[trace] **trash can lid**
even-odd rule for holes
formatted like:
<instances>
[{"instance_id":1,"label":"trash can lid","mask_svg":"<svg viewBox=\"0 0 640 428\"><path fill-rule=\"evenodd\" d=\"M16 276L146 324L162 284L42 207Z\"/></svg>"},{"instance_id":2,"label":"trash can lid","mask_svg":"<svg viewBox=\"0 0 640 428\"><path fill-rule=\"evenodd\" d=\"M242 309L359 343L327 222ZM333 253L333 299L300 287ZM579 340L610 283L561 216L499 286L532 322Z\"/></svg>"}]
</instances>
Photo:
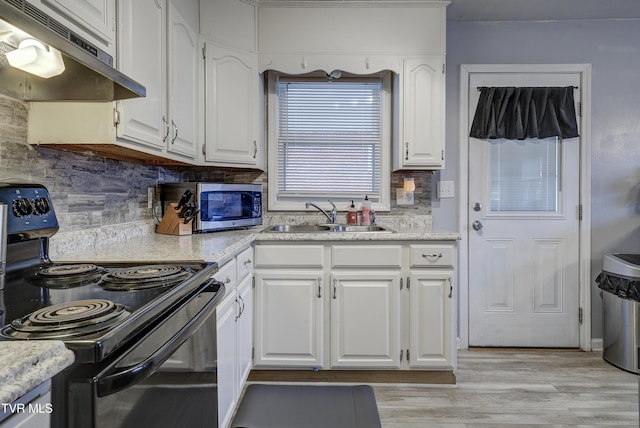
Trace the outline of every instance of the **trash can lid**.
<instances>
[{"instance_id":1,"label":"trash can lid","mask_svg":"<svg viewBox=\"0 0 640 428\"><path fill-rule=\"evenodd\" d=\"M606 254L603 259L603 270L609 273L623 276L631 278L640 278L640 254L623 254L616 253L612 254Z\"/></svg>"}]
</instances>

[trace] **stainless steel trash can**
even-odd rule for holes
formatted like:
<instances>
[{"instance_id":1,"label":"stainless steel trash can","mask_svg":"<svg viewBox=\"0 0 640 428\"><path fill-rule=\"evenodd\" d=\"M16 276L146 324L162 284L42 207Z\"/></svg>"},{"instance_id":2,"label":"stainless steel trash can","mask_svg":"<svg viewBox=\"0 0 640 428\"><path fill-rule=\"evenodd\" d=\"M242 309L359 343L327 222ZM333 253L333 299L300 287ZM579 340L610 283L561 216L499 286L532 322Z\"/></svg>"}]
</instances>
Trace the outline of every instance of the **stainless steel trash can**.
<instances>
[{"instance_id":1,"label":"stainless steel trash can","mask_svg":"<svg viewBox=\"0 0 640 428\"><path fill-rule=\"evenodd\" d=\"M638 361L638 348L640 344L640 255L632 254L609 254L604 256L603 271L598 277L596 281L603 292L603 359L616 367L635 374L639 374Z\"/></svg>"},{"instance_id":2,"label":"stainless steel trash can","mask_svg":"<svg viewBox=\"0 0 640 428\"><path fill-rule=\"evenodd\" d=\"M609 292L603 291L603 356L604 360L617 367L632 373L638 374L638 347L640 343L640 302L622 298Z\"/></svg>"}]
</instances>

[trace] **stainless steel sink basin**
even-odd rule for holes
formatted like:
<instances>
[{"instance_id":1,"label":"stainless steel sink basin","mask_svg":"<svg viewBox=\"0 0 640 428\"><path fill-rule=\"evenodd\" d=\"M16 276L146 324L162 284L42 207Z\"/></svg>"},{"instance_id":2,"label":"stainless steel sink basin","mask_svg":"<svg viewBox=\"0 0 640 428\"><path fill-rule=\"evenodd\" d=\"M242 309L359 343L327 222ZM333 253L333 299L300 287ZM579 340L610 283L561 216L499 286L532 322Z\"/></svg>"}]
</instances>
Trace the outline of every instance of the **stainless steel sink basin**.
<instances>
[{"instance_id":1,"label":"stainless steel sink basin","mask_svg":"<svg viewBox=\"0 0 640 428\"><path fill-rule=\"evenodd\" d=\"M394 231L390 229L381 226L373 225L336 225L331 227L332 231L339 232L386 232L393 233Z\"/></svg>"},{"instance_id":2,"label":"stainless steel sink basin","mask_svg":"<svg viewBox=\"0 0 640 428\"><path fill-rule=\"evenodd\" d=\"M264 230L270 232L300 233L319 232L330 232L331 230L330 226L310 225L275 225Z\"/></svg>"},{"instance_id":3,"label":"stainless steel sink basin","mask_svg":"<svg viewBox=\"0 0 640 428\"><path fill-rule=\"evenodd\" d=\"M381 233L379 232L394 233L393 230L381 226L373 225L367 226L361 225L327 224L323 224L319 225L277 225L269 227L264 230L266 232L293 233L307 233L330 232L374 232Z\"/></svg>"}]
</instances>

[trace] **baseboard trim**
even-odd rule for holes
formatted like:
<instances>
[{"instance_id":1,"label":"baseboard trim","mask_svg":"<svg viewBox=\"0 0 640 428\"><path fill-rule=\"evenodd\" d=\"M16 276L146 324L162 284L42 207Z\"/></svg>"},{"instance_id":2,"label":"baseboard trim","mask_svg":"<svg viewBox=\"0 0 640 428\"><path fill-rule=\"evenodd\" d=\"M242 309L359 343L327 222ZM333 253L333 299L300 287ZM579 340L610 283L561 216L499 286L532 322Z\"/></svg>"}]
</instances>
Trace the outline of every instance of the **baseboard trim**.
<instances>
[{"instance_id":1,"label":"baseboard trim","mask_svg":"<svg viewBox=\"0 0 640 428\"><path fill-rule=\"evenodd\" d=\"M456 377L452 370L439 371L431 370L316 370L254 370L249 373L248 381L253 382L330 382L353 383L362 383L366 384L375 383L429 384L438 385L456 385Z\"/></svg>"}]
</instances>

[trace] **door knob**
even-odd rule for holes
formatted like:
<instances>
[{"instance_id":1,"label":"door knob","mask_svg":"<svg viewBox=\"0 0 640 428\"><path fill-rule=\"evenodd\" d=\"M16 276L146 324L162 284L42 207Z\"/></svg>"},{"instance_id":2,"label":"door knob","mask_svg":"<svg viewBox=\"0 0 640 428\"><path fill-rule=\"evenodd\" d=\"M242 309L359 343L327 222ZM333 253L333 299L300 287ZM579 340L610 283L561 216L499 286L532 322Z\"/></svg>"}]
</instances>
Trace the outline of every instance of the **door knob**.
<instances>
[{"instance_id":1,"label":"door knob","mask_svg":"<svg viewBox=\"0 0 640 428\"><path fill-rule=\"evenodd\" d=\"M482 222L475 220L472 226L474 230L478 231L482 229L483 227Z\"/></svg>"},{"instance_id":2,"label":"door knob","mask_svg":"<svg viewBox=\"0 0 640 428\"><path fill-rule=\"evenodd\" d=\"M473 210L477 212L481 211L482 209L482 204L478 202L476 202L473 207Z\"/></svg>"}]
</instances>

